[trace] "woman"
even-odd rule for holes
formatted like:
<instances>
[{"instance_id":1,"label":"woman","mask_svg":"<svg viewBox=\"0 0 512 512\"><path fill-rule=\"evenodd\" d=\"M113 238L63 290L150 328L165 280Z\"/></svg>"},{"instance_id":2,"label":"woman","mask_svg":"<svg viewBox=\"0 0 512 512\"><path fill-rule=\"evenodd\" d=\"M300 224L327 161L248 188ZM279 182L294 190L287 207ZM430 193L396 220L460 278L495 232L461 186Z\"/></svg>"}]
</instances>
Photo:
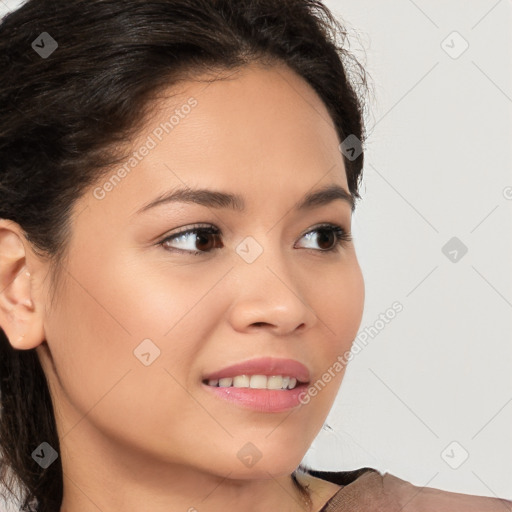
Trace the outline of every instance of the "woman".
<instances>
[{"instance_id":1,"label":"woman","mask_svg":"<svg viewBox=\"0 0 512 512\"><path fill-rule=\"evenodd\" d=\"M1 442L4 486L21 490L24 510L63 512L162 510L212 511L231 510L339 511L506 510L512 502L421 488L370 468L333 473L308 470L299 463L322 426L338 392L346 368L337 358L349 349L359 328L364 302L364 283L349 230L363 164L362 94L365 72L334 38L344 30L320 2L312 0L125 0L31 0L4 19L0 27L0 53L5 71L0 81L1 127L0 208ZM326 385L319 391L312 388L320 379Z\"/></svg>"}]
</instances>

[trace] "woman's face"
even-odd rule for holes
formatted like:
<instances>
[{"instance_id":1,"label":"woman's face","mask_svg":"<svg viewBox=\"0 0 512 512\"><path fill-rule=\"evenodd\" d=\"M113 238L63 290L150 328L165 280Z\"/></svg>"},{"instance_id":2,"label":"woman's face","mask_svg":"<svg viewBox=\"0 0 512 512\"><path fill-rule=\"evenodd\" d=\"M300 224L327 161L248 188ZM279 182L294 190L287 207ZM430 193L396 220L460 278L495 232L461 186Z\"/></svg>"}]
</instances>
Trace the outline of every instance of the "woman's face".
<instances>
[{"instance_id":1,"label":"woman's face","mask_svg":"<svg viewBox=\"0 0 512 512\"><path fill-rule=\"evenodd\" d=\"M158 108L132 147L136 154L131 161L115 166L110 174L92 187L74 206L73 229L63 282L44 318L45 343L37 347L54 398L64 469L74 456L77 462L93 453L109 465L144 459L152 469L174 463L233 478L256 478L288 474L297 466L327 417L343 377L336 359L348 350L359 329L364 300L364 283L353 244L349 241L338 243L333 229L316 230L320 224L334 224L350 234L351 204L337 196L296 209L309 195L330 185L349 191L337 134L325 106L310 87L288 68L250 66L224 81L186 81L170 96L159 100ZM330 380L303 404L297 401L297 391L237 390L250 398L232 401L234 388L210 388L202 379L226 367L258 358L291 359L307 367L310 387L331 369ZM239 196L245 207L238 210L220 198L206 205L183 200L166 202L144 209L146 205L171 191L205 189ZM294 375L295 367L273 369L268 365L248 373ZM214 233L192 232L161 242L173 235L197 227L214 229Z\"/></svg>"}]
</instances>

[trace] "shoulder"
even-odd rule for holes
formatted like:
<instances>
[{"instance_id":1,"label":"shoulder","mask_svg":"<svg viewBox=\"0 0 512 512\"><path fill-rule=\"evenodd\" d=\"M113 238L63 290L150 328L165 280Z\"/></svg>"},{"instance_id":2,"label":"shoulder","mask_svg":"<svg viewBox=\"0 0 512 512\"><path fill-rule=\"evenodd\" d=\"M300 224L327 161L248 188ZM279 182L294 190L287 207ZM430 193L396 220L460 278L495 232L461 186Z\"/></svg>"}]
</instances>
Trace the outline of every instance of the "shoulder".
<instances>
[{"instance_id":1,"label":"shoulder","mask_svg":"<svg viewBox=\"0 0 512 512\"><path fill-rule=\"evenodd\" d=\"M376 480L383 493L393 495L396 499L400 508L404 512L425 512L429 511L444 512L512 512L512 501L497 498L472 495L447 491L429 487L416 486L409 482L388 473L378 473Z\"/></svg>"},{"instance_id":2,"label":"shoulder","mask_svg":"<svg viewBox=\"0 0 512 512\"><path fill-rule=\"evenodd\" d=\"M341 486L340 490L327 502L321 512L349 511L369 511L373 510L387 512L512 512L512 501L498 498L471 495L446 491L434 488L417 486L390 473L382 473L372 468L361 468L357 470L341 472L309 471L313 476L326 479Z\"/></svg>"}]
</instances>

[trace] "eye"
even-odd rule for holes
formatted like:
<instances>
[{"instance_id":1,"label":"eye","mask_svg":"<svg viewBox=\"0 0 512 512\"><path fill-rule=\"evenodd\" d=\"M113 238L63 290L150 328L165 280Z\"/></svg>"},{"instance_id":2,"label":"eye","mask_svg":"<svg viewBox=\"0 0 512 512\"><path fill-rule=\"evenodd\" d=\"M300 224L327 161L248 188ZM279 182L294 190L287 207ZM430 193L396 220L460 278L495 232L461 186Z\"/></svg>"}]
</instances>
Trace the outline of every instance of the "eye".
<instances>
[{"instance_id":1,"label":"eye","mask_svg":"<svg viewBox=\"0 0 512 512\"><path fill-rule=\"evenodd\" d=\"M164 240L158 243L168 250L175 252L181 252L190 253L196 255L203 253L209 252L214 248L220 248L219 246L213 247L210 242L215 236L215 242L220 242L219 236L221 233L219 229L213 226L192 226L191 228L177 233L165 238ZM179 247L169 247L169 242L172 242Z\"/></svg>"},{"instance_id":2,"label":"eye","mask_svg":"<svg viewBox=\"0 0 512 512\"><path fill-rule=\"evenodd\" d=\"M337 250L342 246L352 241L352 237L345 229L338 225L334 224L323 224L318 226L304 234L302 238L306 238L309 242L325 244L327 247L320 250L320 252L333 252Z\"/></svg>"},{"instance_id":3,"label":"eye","mask_svg":"<svg viewBox=\"0 0 512 512\"><path fill-rule=\"evenodd\" d=\"M206 254L215 249L223 248L222 242L220 240L221 231L213 225L203 226L196 225L186 230L171 235L162 240L159 244L169 251L187 253L195 255ZM345 229L338 225L332 224L322 224L307 232L301 237L306 239L309 245L306 249L312 249L318 252L333 252L337 250L342 246L352 241L352 237ZM328 246L326 248L314 249L311 245L315 243Z\"/></svg>"}]
</instances>

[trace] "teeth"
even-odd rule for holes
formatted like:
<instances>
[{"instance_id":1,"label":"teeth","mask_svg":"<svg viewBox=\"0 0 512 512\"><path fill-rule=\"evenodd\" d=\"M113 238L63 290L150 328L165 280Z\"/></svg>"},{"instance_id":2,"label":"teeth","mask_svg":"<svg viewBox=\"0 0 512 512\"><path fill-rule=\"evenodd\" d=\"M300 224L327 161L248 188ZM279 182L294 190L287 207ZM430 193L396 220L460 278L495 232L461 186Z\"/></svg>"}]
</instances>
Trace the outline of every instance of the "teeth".
<instances>
[{"instance_id":1,"label":"teeth","mask_svg":"<svg viewBox=\"0 0 512 512\"><path fill-rule=\"evenodd\" d=\"M219 381L219 387L229 387L232 385L233 379L231 378L221 378Z\"/></svg>"},{"instance_id":2,"label":"teeth","mask_svg":"<svg viewBox=\"0 0 512 512\"><path fill-rule=\"evenodd\" d=\"M267 377L262 375L252 375L250 379L250 388L257 389L264 389L268 387L267 384Z\"/></svg>"},{"instance_id":3,"label":"teeth","mask_svg":"<svg viewBox=\"0 0 512 512\"><path fill-rule=\"evenodd\" d=\"M296 387L297 381L294 377L275 375L276 376L255 375L240 375L234 377L208 380L208 385L210 386L246 388L260 389L281 390L292 389Z\"/></svg>"},{"instance_id":4,"label":"teeth","mask_svg":"<svg viewBox=\"0 0 512 512\"><path fill-rule=\"evenodd\" d=\"M279 376L271 376L267 378L267 385L268 389L281 389L283 386L283 377Z\"/></svg>"},{"instance_id":5,"label":"teeth","mask_svg":"<svg viewBox=\"0 0 512 512\"><path fill-rule=\"evenodd\" d=\"M246 375L240 375L242 376L237 376L233 378L233 386L236 387L242 388L246 388L250 387L250 377Z\"/></svg>"}]
</instances>

